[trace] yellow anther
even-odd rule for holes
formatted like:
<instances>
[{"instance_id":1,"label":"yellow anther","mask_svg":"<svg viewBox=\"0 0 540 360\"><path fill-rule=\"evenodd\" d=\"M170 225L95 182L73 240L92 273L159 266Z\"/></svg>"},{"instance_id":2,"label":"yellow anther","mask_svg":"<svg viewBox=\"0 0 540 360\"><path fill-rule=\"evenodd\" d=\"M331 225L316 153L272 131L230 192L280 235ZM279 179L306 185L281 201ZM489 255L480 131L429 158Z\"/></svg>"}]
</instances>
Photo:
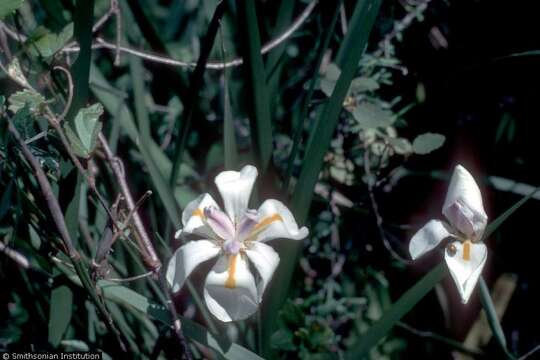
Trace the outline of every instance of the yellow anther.
<instances>
[{"instance_id":1,"label":"yellow anther","mask_svg":"<svg viewBox=\"0 0 540 360\"><path fill-rule=\"evenodd\" d=\"M466 240L463 244L463 260L468 261L470 261L471 255L471 242L470 240Z\"/></svg>"}]
</instances>

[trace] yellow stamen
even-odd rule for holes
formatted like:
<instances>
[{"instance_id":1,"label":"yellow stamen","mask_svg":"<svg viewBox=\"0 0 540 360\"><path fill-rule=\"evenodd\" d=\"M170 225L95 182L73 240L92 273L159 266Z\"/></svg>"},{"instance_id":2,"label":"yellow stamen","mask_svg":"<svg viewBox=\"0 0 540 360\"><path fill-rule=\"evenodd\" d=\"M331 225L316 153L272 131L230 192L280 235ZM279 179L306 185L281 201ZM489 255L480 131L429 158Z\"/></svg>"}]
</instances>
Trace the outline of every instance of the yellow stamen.
<instances>
[{"instance_id":1,"label":"yellow stamen","mask_svg":"<svg viewBox=\"0 0 540 360\"><path fill-rule=\"evenodd\" d=\"M467 261L471 261L470 260L471 254L470 256L471 250L471 242L470 240L466 240L463 244L463 260Z\"/></svg>"},{"instance_id":2,"label":"yellow stamen","mask_svg":"<svg viewBox=\"0 0 540 360\"><path fill-rule=\"evenodd\" d=\"M238 255L239 254L233 254L235 255L230 255L229 259L228 276L227 281L226 279L224 287L232 289L236 287L235 272L236 274L236 259Z\"/></svg>"},{"instance_id":3,"label":"yellow stamen","mask_svg":"<svg viewBox=\"0 0 540 360\"><path fill-rule=\"evenodd\" d=\"M199 208L195 209L192 213L192 216L197 216L203 218L204 216L204 215L203 211Z\"/></svg>"}]
</instances>

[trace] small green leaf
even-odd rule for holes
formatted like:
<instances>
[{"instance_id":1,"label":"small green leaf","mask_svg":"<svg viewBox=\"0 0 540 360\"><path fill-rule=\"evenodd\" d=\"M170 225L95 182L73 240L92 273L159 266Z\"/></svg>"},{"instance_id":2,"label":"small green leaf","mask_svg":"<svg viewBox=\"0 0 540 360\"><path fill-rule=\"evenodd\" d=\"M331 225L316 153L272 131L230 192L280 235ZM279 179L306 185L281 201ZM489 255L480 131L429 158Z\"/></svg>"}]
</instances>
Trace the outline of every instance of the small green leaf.
<instances>
[{"instance_id":1,"label":"small green leaf","mask_svg":"<svg viewBox=\"0 0 540 360\"><path fill-rule=\"evenodd\" d=\"M1 0L0 3L0 20L16 11L19 7L21 7L24 1L25 0Z\"/></svg>"},{"instance_id":2,"label":"small green leaf","mask_svg":"<svg viewBox=\"0 0 540 360\"><path fill-rule=\"evenodd\" d=\"M73 36L73 23L68 23L60 33L53 33L41 26L30 40L29 38L29 50L32 55L37 56L50 57L63 48L66 44Z\"/></svg>"},{"instance_id":3,"label":"small green leaf","mask_svg":"<svg viewBox=\"0 0 540 360\"><path fill-rule=\"evenodd\" d=\"M389 143L397 154L403 155L407 155L413 152L413 149L411 144L410 141L405 138L389 138L388 141Z\"/></svg>"},{"instance_id":4,"label":"small green leaf","mask_svg":"<svg viewBox=\"0 0 540 360\"><path fill-rule=\"evenodd\" d=\"M413 149L414 153L418 154L423 155L427 154L439 148L444 144L445 140L445 136L440 134L434 133L426 133L418 136L414 139L413 144Z\"/></svg>"},{"instance_id":5,"label":"small green leaf","mask_svg":"<svg viewBox=\"0 0 540 360\"><path fill-rule=\"evenodd\" d=\"M393 123L394 119L392 113L388 110L382 108L378 105L368 102L364 102L356 107L353 112L353 116L357 122L361 129L384 128L389 126Z\"/></svg>"},{"instance_id":6,"label":"small green leaf","mask_svg":"<svg viewBox=\"0 0 540 360\"><path fill-rule=\"evenodd\" d=\"M329 97L331 96L334 89L337 81L341 73L341 71L337 65L332 63L327 66L323 79L321 79L320 86L322 92Z\"/></svg>"},{"instance_id":7,"label":"small green leaf","mask_svg":"<svg viewBox=\"0 0 540 360\"><path fill-rule=\"evenodd\" d=\"M41 104L45 103L45 98L37 92L33 90L25 89L26 90L19 91L15 93L9 97L9 107L8 107L11 112L16 113L23 108L25 104L28 104L30 112L37 112L39 109Z\"/></svg>"},{"instance_id":8,"label":"small green leaf","mask_svg":"<svg viewBox=\"0 0 540 360\"><path fill-rule=\"evenodd\" d=\"M95 147L98 135L101 130L102 126L99 118L103 112L103 108L101 104L97 103L87 108L82 108L78 113L74 120L75 129L72 129L68 124L66 127L66 134L76 154L81 157L88 158Z\"/></svg>"},{"instance_id":9,"label":"small green leaf","mask_svg":"<svg viewBox=\"0 0 540 360\"><path fill-rule=\"evenodd\" d=\"M371 78L367 77L359 77L352 80L349 91L353 93L363 93L377 90L380 87L378 82Z\"/></svg>"},{"instance_id":10,"label":"small green leaf","mask_svg":"<svg viewBox=\"0 0 540 360\"><path fill-rule=\"evenodd\" d=\"M56 347L59 345L70 322L72 314L73 300L73 295L71 290L67 285L62 285L55 288L51 291L49 323L48 332L48 339L52 346Z\"/></svg>"}]
</instances>

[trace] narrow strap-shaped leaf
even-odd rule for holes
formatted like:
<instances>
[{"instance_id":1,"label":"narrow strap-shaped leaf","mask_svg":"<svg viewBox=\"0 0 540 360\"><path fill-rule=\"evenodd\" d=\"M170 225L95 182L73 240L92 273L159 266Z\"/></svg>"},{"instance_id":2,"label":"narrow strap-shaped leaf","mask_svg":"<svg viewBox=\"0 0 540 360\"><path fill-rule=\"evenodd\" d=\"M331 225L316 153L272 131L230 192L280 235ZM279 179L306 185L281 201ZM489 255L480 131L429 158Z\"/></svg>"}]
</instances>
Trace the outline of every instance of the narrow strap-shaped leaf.
<instances>
[{"instance_id":1,"label":"narrow strap-shaped leaf","mask_svg":"<svg viewBox=\"0 0 540 360\"><path fill-rule=\"evenodd\" d=\"M181 218L178 206L170 189L163 175L157 167L150 152L150 140L148 115L144 100L144 87L142 83L143 69L140 59L133 57L130 60L130 66L133 82L133 86L137 119L139 126L139 138L138 145L144 162L147 167L154 185L163 204L169 216L172 220L173 224L178 225Z\"/></svg>"},{"instance_id":2,"label":"narrow strap-shaped leaf","mask_svg":"<svg viewBox=\"0 0 540 360\"><path fill-rule=\"evenodd\" d=\"M207 61L211 52L219 27L220 20L223 16L225 8L224 2L219 2L217 5L205 36L202 42L201 52L194 70L190 79L190 86L191 90L187 100L187 104L180 130L179 136L175 147L172 165L172 170L169 182L173 187L176 182L177 175L182 159L183 154L190 129L194 112L198 105L197 102L203 83L203 79Z\"/></svg>"},{"instance_id":3,"label":"narrow strap-shaped leaf","mask_svg":"<svg viewBox=\"0 0 540 360\"><path fill-rule=\"evenodd\" d=\"M481 302L484 310L490 327L494 336L508 358L513 359L515 358L508 350L505 336L497 315L488 287L483 278L484 277L480 277L479 284L479 289Z\"/></svg>"},{"instance_id":4,"label":"narrow strap-shaped leaf","mask_svg":"<svg viewBox=\"0 0 540 360\"><path fill-rule=\"evenodd\" d=\"M283 188L285 192L288 188L294 166L294 162L299 151L305 119L308 117L309 109L317 81L319 77L319 71L322 61L327 50L335 28L339 16L342 0L338 0L335 5L335 9L329 26L326 30L326 32L318 50L318 56L313 70L313 74L310 82L308 91L303 101L299 117L297 122L297 126L293 134L293 142L287 165Z\"/></svg>"},{"instance_id":5,"label":"narrow strap-shaped leaf","mask_svg":"<svg viewBox=\"0 0 540 360\"><path fill-rule=\"evenodd\" d=\"M80 109L85 106L89 95L89 77L92 51L91 47L92 39L92 31L94 4L94 0L76 0L74 19L74 36L81 47L76 60L72 67L72 71L74 83L74 90L73 97L67 118L71 121Z\"/></svg>"},{"instance_id":6,"label":"narrow strap-shaped leaf","mask_svg":"<svg viewBox=\"0 0 540 360\"><path fill-rule=\"evenodd\" d=\"M162 306L151 302L144 296L126 287L117 285L117 284L105 281L101 281L97 284L103 291L105 298L127 307L133 308L167 325L171 324L169 312ZM228 359L263 359L257 355L240 345L230 342L228 339L213 335L203 327L192 321L185 318L181 318L183 330L186 336L195 341L214 350L221 358Z\"/></svg>"},{"instance_id":7,"label":"narrow strap-shaped leaf","mask_svg":"<svg viewBox=\"0 0 540 360\"><path fill-rule=\"evenodd\" d=\"M377 345L380 340L385 337L398 321L414 307L432 288L448 274L444 263L441 263L432 270L399 298L397 302L393 304L391 308L364 334L360 334L360 341L351 347L344 357L347 359L361 359L367 356L370 350Z\"/></svg>"},{"instance_id":8,"label":"narrow strap-shaped leaf","mask_svg":"<svg viewBox=\"0 0 540 360\"><path fill-rule=\"evenodd\" d=\"M529 200L540 190L540 187L536 187L530 194L526 196L521 199L515 204L500 215L487 226L485 231L483 235L483 239L486 239L497 230L500 225L511 215Z\"/></svg>"},{"instance_id":9,"label":"narrow strap-shaped leaf","mask_svg":"<svg viewBox=\"0 0 540 360\"><path fill-rule=\"evenodd\" d=\"M358 2L351 21L349 30L340 49L340 53L346 53L347 55L341 66L341 72L333 92L330 98L319 115L308 142L301 172L296 187L303 190L295 192L293 199L293 210L302 223L307 217L315 186L323 163L324 156L327 151L335 129L339 121L339 116L342 110L344 100L357 69L359 60L365 49L371 29L375 21L382 0L364 0Z\"/></svg>"},{"instance_id":10,"label":"narrow strap-shaped leaf","mask_svg":"<svg viewBox=\"0 0 540 360\"><path fill-rule=\"evenodd\" d=\"M377 15L381 0L362 0L357 2L354 19L350 24L349 30L342 44L348 56L331 97L317 117L316 123L313 128L303 161L303 165L292 202L294 213L301 224L306 221L314 190L323 162L323 158L327 151L335 129L338 123L343 102L357 69L359 60L366 46L370 31ZM273 295L267 298L263 312L263 354L266 355L270 351L269 340L272 332L276 324L277 314L286 298L301 246L301 242L288 242L283 245L281 253L281 262L266 293Z\"/></svg>"},{"instance_id":11,"label":"narrow strap-shaped leaf","mask_svg":"<svg viewBox=\"0 0 540 360\"><path fill-rule=\"evenodd\" d=\"M261 53L261 45L254 0L245 0L238 3L238 18L241 25L240 31L243 35L243 43L242 50L245 61L244 67L246 76L248 80L247 89L247 94L252 98L249 103L251 134L260 171L264 173L270 160L272 151L272 132L270 116L270 111L265 71Z\"/></svg>"},{"instance_id":12,"label":"narrow strap-shaped leaf","mask_svg":"<svg viewBox=\"0 0 540 360\"><path fill-rule=\"evenodd\" d=\"M238 157L236 139L235 131L234 120L231 107L229 89L229 85L227 77L227 71L225 68L223 78L224 76L224 83L223 81L224 91L224 137L223 141L224 145L225 167L227 169L235 169L238 164Z\"/></svg>"}]
</instances>

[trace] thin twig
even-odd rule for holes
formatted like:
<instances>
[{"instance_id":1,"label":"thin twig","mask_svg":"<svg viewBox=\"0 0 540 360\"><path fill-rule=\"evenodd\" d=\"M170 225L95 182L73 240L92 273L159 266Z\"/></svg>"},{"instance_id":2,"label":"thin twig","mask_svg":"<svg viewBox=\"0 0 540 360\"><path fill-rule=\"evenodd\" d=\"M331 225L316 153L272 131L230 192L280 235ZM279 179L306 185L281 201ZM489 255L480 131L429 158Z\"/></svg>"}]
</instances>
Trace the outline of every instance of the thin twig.
<instances>
[{"instance_id":1,"label":"thin twig","mask_svg":"<svg viewBox=\"0 0 540 360\"><path fill-rule=\"evenodd\" d=\"M28 259L23 255L17 251L12 249L1 241L0 242L0 252L3 253L12 260L20 266L26 269L30 268L30 263Z\"/></svg>"},{"instance_id":2,"label":"thin twig","mask_svg":"<svg viewBox=\"0 0 540 360\"><path fill-rule=\"evenodd\" d=\"M408 264L412 262L404 258L395 251L386 237L383 227L383 220L380 214L377 202L374 193L373 184L371 180L372 175L370 167L369 152L367 146L364 152L364 170L366 174L367 178L367 184L369 196L374 214L376 219L376 223L382 242L384 246L392 256L394 258L404 264Z\"/></svg>"},{"instance_id":3,"label":"thin twig","mask_svg":"<svg viewBox=\"0 0 540 360\"><path fill-rule=\"evenodd\" d=\"M110 278L106 279L109 281L118 282L128 282L137 280L145 278L153 275L154 273L150 271L143 274L125 278Z\"/></svg>"},{"instance_id":4,"label":"thin twig","mask_svg":"<svg viewBox=\"0 0 540 360\"><path fill-rule=\"evenodd\" d=\"M116 44L112 43L100 38L96 38L96 42L92 45L92 49L104 49L113 50L118 53L121 52L140 57L148 61L174 66L190 68L195 68L197 62L187 62L176 60L166 57L153 54L143 51L119 45L118 38ZM264 55L284 42L292 36L307 20L318 2L318 0L313 0L292 23L290 27L286 29L279 35L265 44L261 49L261 54ZM205 65L207 69L220 70L231 67L239 66L243 64L243 60L240 56L227 62L209 62ZM4 23L0 22L0 24L8 35L17 40L24 39L25 41L27 37L8 28ZM67 53L78 52L80 49L76 44L70 43L61 52Z\"/></svg>"},{"instance_id":5,"label":"thin twig","mask_svg":"<svg viewBox=\"0 0 540 360\"><path fill-rule=\"evenodd\" d=\"M71 74L68 70L61 66L56 66L52 69L62 71L66 75L68 82L68 94L65 107L62 113L58 117L58 121L60 122L64 119L68 112L72 102L73 96L73 80Z\"/></svg>"},{"instance_id":6,"label":"thin twig","mask_svg":"<svg viewBox=\"0 0 540 360\"><path fill-rule=\"evenodd\" d=\"M105 157L111 168L115 176L122 193L126 201L128 208L132 213L133 223L139 235L141 249L143 252L143 259L146 265L151 270L157 273L161 266L161 262L157 256L149 236L148 235L136 208L136 205L126 180L122 160L113 154L104 135L100 132L98 139L105 153Z\"/></svg>"},{"instance_id":7,"label":"thin twig","mask_svg":"<svg viewBox=\"0 0 540 360\"><path fill-rule=\"evenodd\" d=\"M111 316L98 296L95 288L89 278L88 274L84 268L81 260L81 256L75 248L67 228L63 214L57 199L55 197L51 185L39 163L30 150L28 146L23 140L20 134L9 118L6 118L8 122L8 130L13 136L20 147L23 155L30 165L37 180L43 196L44 197L65 249L83 285L90 295L93 301L100 313L104 318L108 328L115 335L122 350L127 351L120 334L113 324Z\"/></svg>"},{"instance_id":8,"label":"thin twig","mask_svg":"<svg viewBox=\"0 0 540 360\"><path fill-rule=\"evenodd\" d=\"M172 327L180 346L183 351L183 358L187 360L191 360L192 356L182 330L182 325L177 313L166 279L165 275L163 272L160 281L160 286L162 290L166 297L166 305L172 317Z\"/></svg>"},{"instance_id":9,"label":"thin twig","mask_svg":"<svg viewBox=\"0 0 540 360\"><path fill-rule=\"evenodd\" d=\"M518 360L524 360L531 356L532 355L536 352L540 350L540 344L538 345L535 346L535 347L525 354L518 358Z\"/></svg>"},{"instance_id":10,"label":"thin twig","mask_svg":"<svg viewBox=\"0 0 540 360\"><path fill-rule=\"evenodd\" d=\"M462 343L442 336L430 331L426 331L417 329L407 324L402 322L398 322L397 326L419 337L429 339L440 342L452 347L461 352L469 355L478 356L483 356L484 354L479 350L471 348L465 347Z\"/></svg>"}]
</instances>

